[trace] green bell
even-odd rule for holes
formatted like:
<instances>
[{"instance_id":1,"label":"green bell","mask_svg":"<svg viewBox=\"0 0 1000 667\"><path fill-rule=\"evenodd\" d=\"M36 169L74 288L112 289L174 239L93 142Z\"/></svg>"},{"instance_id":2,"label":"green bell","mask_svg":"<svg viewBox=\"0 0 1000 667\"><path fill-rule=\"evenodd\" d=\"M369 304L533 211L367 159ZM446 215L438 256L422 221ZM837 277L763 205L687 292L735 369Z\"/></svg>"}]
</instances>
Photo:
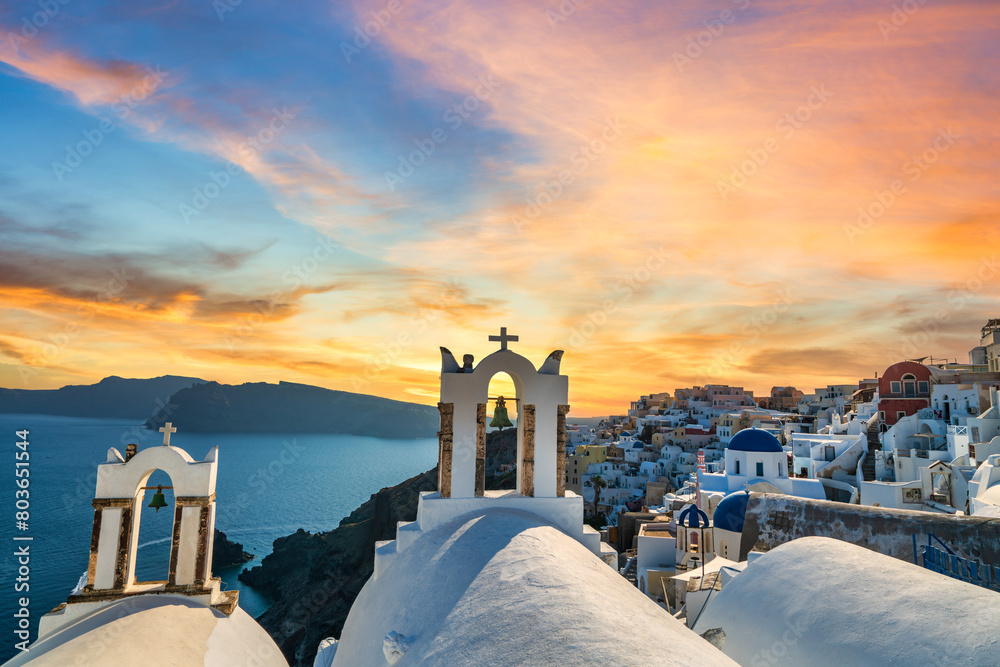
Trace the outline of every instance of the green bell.
<instances>
[{"instance_id":1,"label":"green bell","mask_svg":"<svg viewBox=\"0 0 1000 667\"><path fill-rule=\"evenodd\" d=\"M160 508L168 507L168 505L162 492L162 486L157 486L157 491L154 495L152 500L148 507L154 508L157 514Z\"/></svg>"},{"instance_id":2,"label":"green bell","mask_svg":"<svg viewBox=\"0 0 1000 667\"><path fill-rule=\"evenodd\" d=\"M503 396L500 396L497 401L493 418L490 424L491 427L498 427L501 431L505 427L512 427L513 425L508 417Z\"/></svg>"}]
</instances>

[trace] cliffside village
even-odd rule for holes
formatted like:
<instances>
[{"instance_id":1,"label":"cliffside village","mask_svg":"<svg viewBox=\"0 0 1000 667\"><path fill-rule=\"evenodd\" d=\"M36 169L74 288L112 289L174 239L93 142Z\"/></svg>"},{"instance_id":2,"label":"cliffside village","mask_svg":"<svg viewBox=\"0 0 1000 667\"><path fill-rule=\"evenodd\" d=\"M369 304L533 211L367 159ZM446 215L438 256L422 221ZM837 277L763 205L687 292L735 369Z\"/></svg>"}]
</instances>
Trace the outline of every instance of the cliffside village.
<instances>
[{"instance_id":1,"label":"cliffside village","mask_svg":"<svg viewBox=\"0 0 1000 667\"><path fill-rule=\"evenodd\" d=\"M851 384L828 385L808 394L793 387L774 387L765 398L739 387L711 384L638 397L625 415L610 417L595 427L568 425L565 488L583 496L593 525L605 524L604 537L622 553L622 572L646 594L675 612L692 608L692 597L702 612L710 594L755 557L754 547L768 547L805 534L850 538L829 525L809 526L807 516L822 507L843 525L854 509L879 508L935 513L938 519L962 517L1000 517L1000 319L989 319L966 363L924 359L899 360L874 377ZM874 525L862 520L865 546L900 558L900 541L914 541L902 551L902 559L1000 591L991 563L965 562L967 554L983 555L980 543L945 544L940 534L948 531L947 522L921 534L897 530L904 515L880 513ZM800 520L796 529L767 543L765 528L789 528L780 525L756 526L751 536L744 529L750 493L778 494ZM881 532L896 533L892 547L880 548L878 539Z\"/></svg>"},{"instance_id":2,"label":"cliffside village","mask_svg":"<svg viewBox=\"0 0 1000 667\"><path fill-rule=\"evenodd\" d=\"M968 364L902 360L873 379L827 387L810 395L782 386L760 400L738 387L714 385L640 397L626 414L587 428L569 425L569 378L560 371L563 350L554 350L539 366L506 347L519 338L500 329L500 348L475 364L442 348L437 490L419 490L413 518L396 522L394 539L374 540L371 576L357 595L342 627L326 626L316 614L330 598L321 586L283 619L298 637L310 628L338 634L307 648L287 639L280 646L239 605L239 591L225 590L211 569L219 447L199 461L171 443L172 423L163 425L163 446L110 448L98 469L88 572L65 602L39 619L37 640L28 646L30 619L20 625L25 647L7 665L139 665L169 658L176 664L344 667L388 665L670 665L679 667L789 665L996 664L996 628L1000 623L1000 320L989 320ZM168 581L137 581L137 538L145 492L156 490L148 507L168 508L162 488L174 489L173 540ZM499 422L507 399L518 402L516 489L487 488L487 407ZM517 391L514 398L488 395L491 378L499 373L511 375ZM621 641L622 618L644 630L642 641ZM167 472L172 487L147 485L152 470Z\"/></svg>"}]
</instances>

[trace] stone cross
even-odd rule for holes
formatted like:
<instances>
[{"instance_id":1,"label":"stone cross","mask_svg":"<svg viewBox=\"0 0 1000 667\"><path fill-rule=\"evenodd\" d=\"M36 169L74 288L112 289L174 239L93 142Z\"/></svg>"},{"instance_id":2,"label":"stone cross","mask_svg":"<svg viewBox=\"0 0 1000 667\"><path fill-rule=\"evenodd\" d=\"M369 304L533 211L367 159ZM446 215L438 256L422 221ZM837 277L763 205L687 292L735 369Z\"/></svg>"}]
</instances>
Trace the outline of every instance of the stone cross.
<instances>
[{"instance_id":1,"label":"stone cross","mask_svg":"<svg viewBox=\"0 0 1000 667\"><path fill-rule=\"evenodd\" d=\"M159 429L160 432L164 434L163 439L163 446L169 446L170 442L170 438L171 434L177 432L177 428L172 426L172 422L166 422L164 426Z\"/></svg>"},{"instance_id":2,"label":"stone cross","mask_svg":"<svg viewBox=\"0 0 1000 667\"><path fill-rule=\"evenodd\" d=\"M501 343L501 350L507 350L507 342L517 342L520 338L516 335L507 335L507 327L501 327L499 336L489 336L489 341L497 341Z\"/></svg>"}]
</instances>

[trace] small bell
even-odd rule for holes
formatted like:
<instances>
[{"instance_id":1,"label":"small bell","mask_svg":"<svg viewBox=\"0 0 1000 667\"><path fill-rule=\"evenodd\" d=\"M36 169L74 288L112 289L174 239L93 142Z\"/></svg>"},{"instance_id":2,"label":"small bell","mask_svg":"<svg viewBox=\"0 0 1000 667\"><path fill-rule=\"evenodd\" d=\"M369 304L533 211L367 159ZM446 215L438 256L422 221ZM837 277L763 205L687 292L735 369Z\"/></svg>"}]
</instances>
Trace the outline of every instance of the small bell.
<instances>
[{"instance_id":1,"label":"small bell","mask_svg":"<svg viewBox=\"0 0 1000 667\"><path fill-rule=\"evenodd\" d=\"M491 427L498 427L501 431L505 427L512 427L513 425L508 417L503 396L500 396L497 401L493 418L490 424Z\"/></svg>"},{"instance_id":2,"label":"small bell","mask_svg":"<svg viewBox=\"0 0 1000 667\"><path fill-rule=\"evenodd\" d=\"M162 486L157 486L157 491L154 495L151 502L148 507L154 508L157 514L160 508L167 507L168 505L162 492Z\"/></svg>"}]
</instances>

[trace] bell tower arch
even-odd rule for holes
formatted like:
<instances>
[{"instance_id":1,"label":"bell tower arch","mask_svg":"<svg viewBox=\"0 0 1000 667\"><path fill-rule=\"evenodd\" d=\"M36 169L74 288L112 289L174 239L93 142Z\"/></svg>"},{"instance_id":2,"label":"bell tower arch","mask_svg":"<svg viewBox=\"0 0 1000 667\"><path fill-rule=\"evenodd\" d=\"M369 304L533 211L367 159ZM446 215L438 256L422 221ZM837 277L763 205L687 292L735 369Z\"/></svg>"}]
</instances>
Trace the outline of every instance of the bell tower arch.
<instances>
[{"instance_id":1,"label":"bell tower arch","mask_svg":"<svg viewBox=\"0 0 1000 667\"><path fill-rule=\"evenodd\" d=\"M568 377L558 373L563 351L553 351L538 370L527 358L507 349L507 342L518 337L507 336L505 327L499 336L491 336L491 340L501 340L501 349L489 355L473 368L470 355L465 355L466 364L460 368L451 352L442 347L441 396L439 406L442 427L439 436L439 488L442 498L467 498L483 496L485 483L485 441L489 383L497 373L506 373L513 381L518 409L517 432L517 492L526 497L560 497L565 495L565 416L568 411Z\"/></svg>"},{"instance_id":2,"label":"bell tower arch","mask_svg":"<svg viewBox=\"0 0 1000 667\"><path fill-rule=\"evenodd\" d=\"M531 513L575 539L608 564L617 568L617 554L592 527L583 523L583 498L565 487L568 398L568 378L560 373L562 350L553 351L537 369L528 359L506 348L508 342L518 340L503 328L499 336L491 336L490 341L500 341L502 347L475 365L473 355L465 354L461 367L450 350L442 347L439 448L438 492L420 492L415 522L398 522L395 540L377 543L373 578L377 578L399 553L406 550L424 534L458 517L498 510L511 510ZM518 411L517 428L516 490L485 490L485 442L490 380L499 373L507 373L513 382Z\"/></svg>"},{"instance_id":3,"label":"bell tower arch","mask_svg":"<svg viewBox=\"0 0 1000 667\"><path fill-rule=\"evenodd\" d=\"M78 616L106 603L125 597L142 594L172 594L199 598L202 602L228 615L237 607L239 591L221 591L220 580L212 576L211 565L216 509L215 491L217 475L218 447L213 448L203 461L196 461L184 450L169 444L170 434L176 431L169 422L164 428L164 444L137 451L136 446L128 445L125 459L116 448L109 448L106 462L98 466L91 545L85 585L68 598L66 616ZM170 479L174 497L172 521L168 580L145 582L136 580L136 564L141 510L147 490L159 491L156 486L146 486L150 476L157 470L165 472ZM161 494L152 495L156 506L168 508Z\"/></svg>"}]
</instances>

